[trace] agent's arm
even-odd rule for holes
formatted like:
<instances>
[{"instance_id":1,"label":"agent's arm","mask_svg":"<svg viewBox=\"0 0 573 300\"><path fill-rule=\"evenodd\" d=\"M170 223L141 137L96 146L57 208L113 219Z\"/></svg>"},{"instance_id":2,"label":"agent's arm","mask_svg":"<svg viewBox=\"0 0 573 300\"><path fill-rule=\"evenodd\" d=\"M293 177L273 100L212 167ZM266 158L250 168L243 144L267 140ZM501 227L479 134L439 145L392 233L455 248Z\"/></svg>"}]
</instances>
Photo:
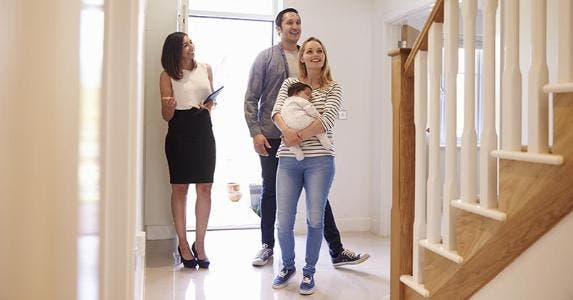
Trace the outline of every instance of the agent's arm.
<instances>
[{"instance_id":1,"label":"agent's arm","mask_svg":"<svg viewBox=\"0 0 573 300\"><path fill-rule=\"evenodd\" d=\"M159 84L160 86L161 104L162 108L161 110L162 116L165 121L169 121L173 117L177 103L173 96L173 92L171 84L171 80L168 74L163 70L160 75L160 80Z\"/></svg>"}]
</instances>

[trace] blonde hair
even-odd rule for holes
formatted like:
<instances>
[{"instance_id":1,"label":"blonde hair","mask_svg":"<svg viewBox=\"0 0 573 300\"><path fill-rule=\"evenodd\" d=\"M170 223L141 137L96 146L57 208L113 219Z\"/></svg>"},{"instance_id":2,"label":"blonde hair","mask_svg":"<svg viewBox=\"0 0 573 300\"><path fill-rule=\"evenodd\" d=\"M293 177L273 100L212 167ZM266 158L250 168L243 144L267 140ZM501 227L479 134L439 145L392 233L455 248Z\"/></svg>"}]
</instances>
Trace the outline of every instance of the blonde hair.
<instances>
[{"instance_id":1,"label":"blonde hair","mask_svg":"<svg viewBox=\"0 0 573 300\"><path fill-rule=\"evenodd\" d=\"M305 48L308 43L312 41L319 43L323 50L325 58L323 68L322 66L320 78L321 82L321 88L328 86L334 81L331 72L330 68L328 64L328 58L325 46L318 38L314 37L309 37L302 45L298 55L299 77L304 78L308 77L308 73L306 69L305 65L302 61L302 57L304 53Z\"/></svg>"}]
</instances>

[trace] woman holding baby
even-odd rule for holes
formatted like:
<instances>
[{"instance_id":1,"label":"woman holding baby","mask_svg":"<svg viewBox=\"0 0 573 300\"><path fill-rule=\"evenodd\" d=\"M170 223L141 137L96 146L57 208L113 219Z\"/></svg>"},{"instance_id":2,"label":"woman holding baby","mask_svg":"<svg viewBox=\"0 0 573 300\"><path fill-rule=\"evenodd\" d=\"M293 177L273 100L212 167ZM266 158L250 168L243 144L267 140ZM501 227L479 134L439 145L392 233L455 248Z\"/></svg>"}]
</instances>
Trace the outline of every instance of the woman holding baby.
<instances>
[{"instance_id":1,"label":"woman holding baby","mask_svg":"<svg viewBox=\"0 0 573 300\"><path fill-rule=\"evenodd\" d=\"M329 66L325 47L318 38L311 37L302 44L298 54L299 74L298 78L289 78L285 80L279 92L272 114L273 120L282 133L283 137L281 145L277 153L279 160L276 191L278 240L281 248L283 268L273 282L273 286L279 286L289 280L295 272L294 231L293 233L298 200L304 187L306 198L307 231L306 252L306 264L303 268L303 278L300 288L300 293L309 294L314 293L314 275L323 236L325 206L335 172L334 155L334 147L325 148L316 136L325 132L333 146L333 129L342 101L342 91L340 85L333 80ZM310 86L312 90L310 101L319 113L318 117L308 126L298 131L288 127L281 115L281 109L288 96L287 92L290 86L300 81ZM304 159L297 160L294 153L288 148L294 146L299 146L304 154Z\"/></svg>"}]
</instances>

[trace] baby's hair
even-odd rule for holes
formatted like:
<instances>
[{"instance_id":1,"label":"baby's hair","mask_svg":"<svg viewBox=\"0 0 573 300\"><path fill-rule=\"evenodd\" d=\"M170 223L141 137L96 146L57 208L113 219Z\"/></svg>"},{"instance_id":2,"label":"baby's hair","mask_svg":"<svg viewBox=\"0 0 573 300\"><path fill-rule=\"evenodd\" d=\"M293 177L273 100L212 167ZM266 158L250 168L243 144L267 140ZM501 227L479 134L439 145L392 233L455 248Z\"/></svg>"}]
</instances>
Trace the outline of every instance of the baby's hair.
<instances>
[{"instance_id":1,"label":"baby's hair","mask_svg":"<svg viewBox=\"0 0 573 300\"><path fill-rule=\"evenodd\" d=\"M306 89L312 89L309 85L301 82L298 82L294 83L289 87L287 92L289 97L297 94L300 92L304 91Z\"/></svg>"}]
</instances>

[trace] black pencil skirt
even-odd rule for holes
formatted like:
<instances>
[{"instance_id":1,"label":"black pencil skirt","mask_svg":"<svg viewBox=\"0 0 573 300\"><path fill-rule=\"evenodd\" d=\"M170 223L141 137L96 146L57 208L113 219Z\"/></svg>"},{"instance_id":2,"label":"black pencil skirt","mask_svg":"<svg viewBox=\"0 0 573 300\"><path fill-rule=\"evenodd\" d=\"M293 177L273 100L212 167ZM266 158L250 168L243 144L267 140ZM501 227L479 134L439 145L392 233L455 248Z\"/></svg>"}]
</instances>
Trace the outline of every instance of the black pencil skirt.
<instances>
[{"instance_id":1,"label":"black pencil skirt","mask_svg":"<svg viewBox=\"0 0 573 300\"><path fill-rule=\"evenodd\" d=\"M171 184L208 183L212 183L214 174L216 159L216 150L210 114L207 109L201 109L194 108L187 110L176 110L173 117L169 122L169 127L165 142L165 151L169 167L170 179Z\"/></svg>"}]
</instances>

